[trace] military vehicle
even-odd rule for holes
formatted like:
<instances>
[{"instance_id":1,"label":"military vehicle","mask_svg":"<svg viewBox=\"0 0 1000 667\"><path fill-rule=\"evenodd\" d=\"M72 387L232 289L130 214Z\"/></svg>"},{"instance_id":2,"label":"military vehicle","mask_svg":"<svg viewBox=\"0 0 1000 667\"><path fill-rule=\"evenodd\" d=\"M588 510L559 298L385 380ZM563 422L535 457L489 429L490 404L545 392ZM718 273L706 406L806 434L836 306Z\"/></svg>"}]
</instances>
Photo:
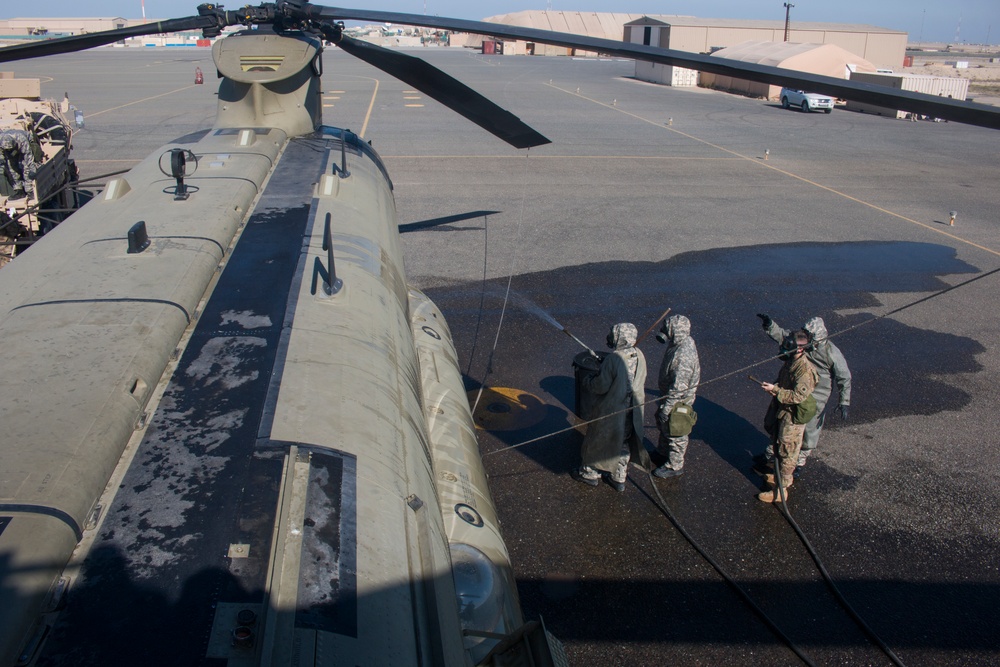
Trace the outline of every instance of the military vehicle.
<instances>
[{"instance_id":1,"label":"military vehicle","mask_svg":"<svg viewBox=\"0 0 1000 667\"><path fill-rule=\"evenodd\" d=\"M518 148L548 141L517 118L423 61L345 37L341 20L354 19L417 25L569 46L730 74L920 110L965 122L1000 128L1000 114L987 107L686 53L487 23L279 2L233 11L202 4L198 16L0 50L0 61L74 51L145 33L200 28L211 38L230 25L257 27L217 41L212 50L221 79L216 125L196 143L165 146L124 175L0 273L0 333L12 352L4 366L0 505L0 662L6 664L452 665L565 664L559 644L538 620L524 620L486 478L451 336L443 314L404 276L391 179L376 151L356 133L322 124L320 97L323 39L402 79Z\"/></svg>"},{"instance_id":2,"label":"military vehicle","mask_svg":"<svg viewBox=\"0 0 1000 667\"><path fill-rule=\"evenodd\" d=\"M75 188L79 173L70 155L73 129L67 115L69 108L68 97L61 101L42 99L40 79L15 79L10 72L0 73L0 133L8 131L27 133L37 168L32 181L31 196L12 200L13 188L11 176L0 161L0 267L76 209L78 200Z\"/></svg>"}]
</instances>

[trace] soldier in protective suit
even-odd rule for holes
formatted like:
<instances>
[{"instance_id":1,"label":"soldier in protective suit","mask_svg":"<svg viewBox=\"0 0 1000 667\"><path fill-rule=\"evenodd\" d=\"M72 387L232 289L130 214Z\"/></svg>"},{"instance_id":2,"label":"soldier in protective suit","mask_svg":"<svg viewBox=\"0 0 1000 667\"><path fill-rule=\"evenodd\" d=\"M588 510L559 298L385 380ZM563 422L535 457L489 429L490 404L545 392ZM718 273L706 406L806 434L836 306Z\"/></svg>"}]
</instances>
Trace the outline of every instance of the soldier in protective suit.
<instances>
[{"instance_id":1,"label":"soldier in protective suit","mask_svg":"<svg viewBox=\"0 0 1000 667\"><path fill-rule=\"evenodd\" d=\"M837 346L828 340L828 332L821 317L813 317L802 326L810 334L812 341L805 353L808 358L815 366L820 378L813 394L817 404L817 414L806 426L802 449L799 456L798 466L805 466L806 459L816 447L825 421L824 409L832 393L833 381L836 381L839 392L838 412L843 420L847 421L851 395L851 373L845 358ZM782 328L766 314L758 314L766 334L780 344L791 332ZM755 459L757 469L766 468L773 453L769 451Z\"/></svg>"},{"instance_id":2,"label":"soldier in protective suit","mask_svg":"<svg viewBox=\"0 0 1000 667\"><path fill-rule=\"evenodd\" d=\"M588 420L599 420L589 424L581 449L581 466L572 472L573 479L589 485L598 486L603 473L609 484L618 491L623 491L629 462L634 455L647 471L651 467L648 454L642 444L644 386L646 375L646 363L642 353L635 345L638 335L637 327L630 323L621 323L613 326L607 337L608 346L613 350L603 360L598 373L582 378L581 389L589 393L593 399L591 413L583 416Z\"/></svg>"},{"instance_id":3,"label":"soldier in protective suit","mask_svg":"<svg viewBox=\"0 0 1000 667\"><path fill-rule=\"evenodd\" d=\"M682 315L674 315L665 322L656 338L668 346L659 371L658 383L661 397L655 417L660 434L657 449L667 457L667 461L652 472L662 479L682 475L689 435L671 435L671 414L675 409L686 410L688 415L693 415L693 406L700 381L700 362L695 340L690 336L691 326L689 319ZM674 416L673 432L679 433L677 426L678 417Z\"/></svg>"},{"instance_id":4,"label":"soldier in protective suit","mask_svg":"<svg viewBox=\"0 0 1000 667\"><path fill-rule=\"evenodd\" d=\"M31 182L35 177L38 165L36 164L29 140L28 133L22 130L5 130L0 135L0 153L2 153L3 167L13 187L13 192L9 199L14 200L22 199L28 194L32 194Z\"/></svg>"}]
</instances>

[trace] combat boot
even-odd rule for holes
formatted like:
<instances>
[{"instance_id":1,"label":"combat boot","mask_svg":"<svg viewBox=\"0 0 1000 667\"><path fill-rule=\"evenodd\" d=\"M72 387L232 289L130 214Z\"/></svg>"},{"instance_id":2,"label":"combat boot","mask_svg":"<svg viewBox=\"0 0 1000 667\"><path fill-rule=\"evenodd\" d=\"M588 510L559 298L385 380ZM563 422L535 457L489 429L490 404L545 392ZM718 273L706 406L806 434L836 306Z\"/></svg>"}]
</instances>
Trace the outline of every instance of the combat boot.
<instances>
[{"instance_id":1,"label":"combat boot","mask_svg":"<svg viewBox=\"0 0 1000 667\"><path fill-rule=\"evenodd\" d=\"M620 482L616 480L609 474L604 474L603 477L605 482L611 486L614 490L620 493L625 491L625 482L623 481Z\"/></svg>"},{"instance_id":2,"label":"combat boot","mask_svg":"<svg viewBox=\"0 0 1000 667\"><path fill-rule=\"evenodd\" d=\"M774 464L774 458L768 458L765 454L761 454L754 457L752 463L752 469L756 474L765 475L773 470Z\"/></svg>"},{"instance_id":3,"label":"combat boot","mask_svg":"<svg viewBox=\"0 0 1000 667\"><path fill-rule=\"evenodd\" d=\"M765 483L771 488L775 488L776 484L775 474L769 474L764 475ZM798 477L796 475L792 477Z\"/></svg>"},{"instance_id":4,"label":"combat boot","mask_svg":"<svg viewBox=\"0 0 1000 667\"><path fill-rule=\"evenodd\" d=\"M762 492L757 495L758 500L769 503L781 503L781 495L776 487L772 483L772 487L767 491ZM789 487L785 487L783 490L785 500L787 501L789 494Z\"/></svg>"}]
</instances>

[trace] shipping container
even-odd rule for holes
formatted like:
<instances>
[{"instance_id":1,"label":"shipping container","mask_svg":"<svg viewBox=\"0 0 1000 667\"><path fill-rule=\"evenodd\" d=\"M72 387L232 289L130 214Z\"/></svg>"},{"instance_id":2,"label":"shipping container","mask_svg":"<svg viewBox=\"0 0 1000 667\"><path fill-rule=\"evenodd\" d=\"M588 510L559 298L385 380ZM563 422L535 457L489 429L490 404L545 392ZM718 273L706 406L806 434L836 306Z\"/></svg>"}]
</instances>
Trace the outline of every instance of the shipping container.
<instances>
[{"instance_id":1,"label":"shipping container","mask_svg":"<svg viewBox=\"0 0 1000 667\"><path fill-rule=\"evenodd\" d=\"M856 73L851 74L851 80L874 84L883 85L900 90L911 91L963 100L967 99L969 80L957 77L939 77L935 76L900 73L892 74L870 73ZM846 109L896 118L911 118L908 112L848 100Z\"/></svg>"}]
</instances>

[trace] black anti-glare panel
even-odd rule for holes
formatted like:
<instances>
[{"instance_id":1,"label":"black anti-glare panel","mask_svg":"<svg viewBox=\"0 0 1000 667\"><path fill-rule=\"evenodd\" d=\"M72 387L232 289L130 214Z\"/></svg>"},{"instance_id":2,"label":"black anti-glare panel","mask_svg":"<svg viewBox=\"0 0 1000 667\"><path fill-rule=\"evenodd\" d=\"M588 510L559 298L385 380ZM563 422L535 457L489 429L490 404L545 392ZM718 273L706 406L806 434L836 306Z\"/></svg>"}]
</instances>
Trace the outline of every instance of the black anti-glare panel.
<instances>
[{"instance_id":1,"label":"black anti-glare panel","mask_svg":"<svg viewBox=\"0 0 1000 667\"><path fill-rule=\"evenodd\" d=\"M102 666L124 664L158 665L222 665L221 659L206 658L215 609L222 603L262 604L283 462L274 449L289 444L257 439L268 390L275 369L289 293L297 268L319 166L315 139L291 141L218 281L112 504L64 610L45 645L38 665ZM350 578L344 599L353 602L353 582Z\"/></svg>"}]
</instances>

